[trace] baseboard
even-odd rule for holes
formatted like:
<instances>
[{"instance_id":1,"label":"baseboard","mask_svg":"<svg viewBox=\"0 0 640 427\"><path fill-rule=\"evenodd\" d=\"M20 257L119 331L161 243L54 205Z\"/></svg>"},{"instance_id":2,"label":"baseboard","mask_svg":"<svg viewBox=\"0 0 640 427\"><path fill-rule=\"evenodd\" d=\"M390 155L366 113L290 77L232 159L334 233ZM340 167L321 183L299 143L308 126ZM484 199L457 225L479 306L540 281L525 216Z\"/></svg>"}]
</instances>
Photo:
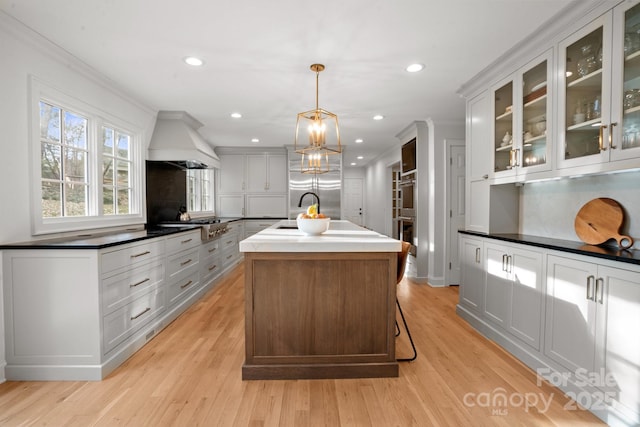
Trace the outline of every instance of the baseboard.
<instances>
[{"instance_id":1,"label":"baseboard","mask_svg":"<svg viewBox=\"0 0 640 427\"><path fill-rule=\"evenodd\" d=\"M1 360L3 361L0 361L0 384L6 382L6 375L5 371L6 367L7 364L5 360Z\"/></svg>"}]
</instances>

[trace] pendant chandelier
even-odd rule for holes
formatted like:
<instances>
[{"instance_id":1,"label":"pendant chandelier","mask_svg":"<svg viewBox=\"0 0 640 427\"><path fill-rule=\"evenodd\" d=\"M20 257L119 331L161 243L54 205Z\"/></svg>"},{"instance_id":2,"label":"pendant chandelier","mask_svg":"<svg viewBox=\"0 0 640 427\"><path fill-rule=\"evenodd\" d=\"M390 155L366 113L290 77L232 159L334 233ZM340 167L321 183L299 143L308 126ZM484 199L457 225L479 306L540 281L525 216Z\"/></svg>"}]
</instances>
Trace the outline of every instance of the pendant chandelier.
<instances>
[{"instance_id":1,"label":"pendant chandelier","mask_svg":"<svg viewBox=\"0 0 640 427\"><path fill-rule=\"evenodd\" d=\"M321 64L313 64L309 68L316 73L316 109L300 113L297 116L296 132L294 150L298 153L302 155L301 166L301 172L309 174L317 174L329 172L329 155L341 153L342 151L340 140L337 115L323 109L319 108L318 97L318 89L319 73L325 69L325 66Z\"/></svg>"}]
</instances>

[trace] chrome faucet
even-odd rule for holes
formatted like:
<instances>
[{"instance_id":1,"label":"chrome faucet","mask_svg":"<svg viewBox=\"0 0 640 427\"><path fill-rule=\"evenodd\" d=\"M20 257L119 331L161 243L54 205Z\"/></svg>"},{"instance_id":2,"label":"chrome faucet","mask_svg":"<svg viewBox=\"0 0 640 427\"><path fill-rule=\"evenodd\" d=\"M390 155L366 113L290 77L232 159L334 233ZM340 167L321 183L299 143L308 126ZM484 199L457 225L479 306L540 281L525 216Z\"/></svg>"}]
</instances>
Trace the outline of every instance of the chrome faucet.
<instances>
[{"instance_id":1,"label":"chrome faucet","mask_svg":"<svg viewBox=\"0 0 640 427\"><path fill-rule=\"evenodd\" d=\"M320 213L320 200L317 194L313 192L304 192L306 193L302 194L299 200L299 202L298 207L302 207L302 203L303 199L306 195L310 194L314 196L317 202L317 213Z\"/></svg>"}]
</instances>

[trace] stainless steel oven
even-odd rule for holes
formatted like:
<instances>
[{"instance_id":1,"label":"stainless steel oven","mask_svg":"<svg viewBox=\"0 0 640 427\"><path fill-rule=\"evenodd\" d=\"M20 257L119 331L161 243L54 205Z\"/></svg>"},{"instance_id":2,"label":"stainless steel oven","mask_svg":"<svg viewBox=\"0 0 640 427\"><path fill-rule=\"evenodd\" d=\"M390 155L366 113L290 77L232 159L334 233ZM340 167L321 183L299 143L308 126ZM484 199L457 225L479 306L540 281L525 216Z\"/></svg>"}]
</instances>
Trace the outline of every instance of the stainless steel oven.
<instances>
[{"instance_id":1,"label":"stainless steel oven","mask_svg":"<svg viewBox=\"0 0 640 427\"><path fill-rule=\"evenodd\" d=\"M400 183L401 197L401 216L406 217L415 217L415 205L416 201L415 186L415 180L413 179L413 175L402 178Z\"/></svg>"}]
</instances>

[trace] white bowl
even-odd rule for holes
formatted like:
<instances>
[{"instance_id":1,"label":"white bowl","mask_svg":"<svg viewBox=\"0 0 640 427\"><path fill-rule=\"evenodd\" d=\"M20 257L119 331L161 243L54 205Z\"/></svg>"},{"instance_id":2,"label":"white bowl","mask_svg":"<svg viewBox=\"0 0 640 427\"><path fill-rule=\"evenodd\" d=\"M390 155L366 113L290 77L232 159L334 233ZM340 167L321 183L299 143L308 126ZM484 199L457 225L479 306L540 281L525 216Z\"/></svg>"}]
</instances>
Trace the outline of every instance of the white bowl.
<instances>
[{"instance_id":1,"label":"white bowl","mask_svg":"<svg viewBox=\"0 0 640 427\"><path fill-rule=\"evenodd\" d=\"M321 218L313 219L297 218L298 229L304 233L308 235L318 235L323 233L327 231L329 227L330 222L330 218Z\"/></svg>"}]
</instances>

